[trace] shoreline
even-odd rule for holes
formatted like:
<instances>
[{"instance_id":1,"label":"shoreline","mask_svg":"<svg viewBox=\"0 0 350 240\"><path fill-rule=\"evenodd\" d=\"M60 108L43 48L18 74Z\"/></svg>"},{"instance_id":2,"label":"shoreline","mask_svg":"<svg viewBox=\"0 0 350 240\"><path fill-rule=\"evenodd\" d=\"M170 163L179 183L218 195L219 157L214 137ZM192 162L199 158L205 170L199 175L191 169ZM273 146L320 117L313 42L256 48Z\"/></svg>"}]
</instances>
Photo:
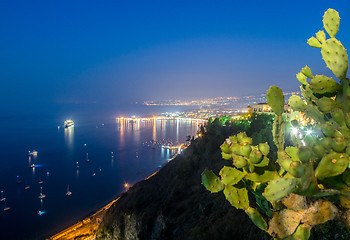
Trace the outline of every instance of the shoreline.
<instances>
[{"instance_id":1,"label":"shoreline","mask_svg":"<svg viewBox=\"0 0 350 240\"><path fill-rule=\"evenodd\" d=\"M89 216L69 227L46 239L49 240L71 240L78 239L91 240L95 239L97 230L102 220L105 213L113 204L119 200L123 192L118 194L117 198L113 200L106 205L96 211L91 213ZM137 183L142 181L147 180L155 175L167 164L178 156L182 152L177 152L174 156L169 159L159 167L152 173L143 179L139 180Z\"/></svg>"}]
</instances>

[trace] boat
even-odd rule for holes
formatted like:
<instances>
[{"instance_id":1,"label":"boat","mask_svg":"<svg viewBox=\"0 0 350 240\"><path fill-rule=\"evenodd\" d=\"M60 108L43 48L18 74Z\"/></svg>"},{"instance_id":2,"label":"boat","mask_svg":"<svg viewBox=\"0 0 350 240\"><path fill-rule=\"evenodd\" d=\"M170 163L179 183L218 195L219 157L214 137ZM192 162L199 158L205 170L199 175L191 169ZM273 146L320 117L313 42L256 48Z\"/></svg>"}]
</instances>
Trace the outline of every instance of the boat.
<instances>
[{"instance_id":1,"label":"boat","mask_svg":"<svg viewBox=\"0 0 350 240\"><path fill-rule=\"evenodd\" d=\"M7 207L6 200L4 200L4 206L3 210L6 211L10 210L10 208L8 205Z\"/></svg>"},{"instance_id":2,"label":"boat","mask_svg":"<svg viewBox=\"0 0 350 240\"><path fill-rule=\"evenodd\" d=\"M42 193L42 187L40 187L40 193L38 197L40 199L42 199L46 197L46 195Z\"/></svg>"},{"instance_id":3,"label":"boat","mask_svg":"<svg viewBox=\"0 0 350 240\"><path fill-rule=\"evenodd\" d=\"M7 199L3 197L3 191L1 191L1 195L0 202L1 202L6 200Z\"/></svg>"},{"instance_id":4,"label":"boat","mask_svg":"<svg viewBox=\"0 0 350 240\"><path fill-rule=\"evenodd\" d=\"M42 184L43 182L43 181L40 176L39 179L38 184Z\"/></svg>"},{"instance_id":5,"label":"boat","mask_svg":"<svg viewBox=\"0 0 350 240\"><path fill-rule=\"evenodd\" d=\"M64 123L64 127L67 128L73 126L74 126L74 122L73 121L69 119L70 120L66 120Z\"/></svg>"},{"instance_id":6,"label":"boat","mask_svg":"<svg viewBox=\"0 0 350 240\"><path fill-rule=\"evenodd\" d=\"M88 153L86 153L86 162L89 163L90 161L90 159L88 157Z\"/></svg>"},{"instance_id":7,"label":"boat","mask_svg":"<svg viewBox=\"0 0 350 240\"><path fill-rule=\"evenodd\" d=\"M36 150L32 150L34 151L28 151L28 155L31 156L36 157L38 153Z\"/></svg>"},{"instance_id":8,"label":"boat","mask_svg":"<svg viewBox=\"0 0 350 240\"><path fill-rule=\"evenodd\" d=\"M32 168L35 168L35 164L32 164L28 167Z\"/></svg>"},{"instance_id":9,"label":"boat","mask_svg":"<svg viewBox=\"0 0 350 240\"><path fill-rule=\"evenodd\" d=\"M25 190L26 190L30 189L30 185L26 185L28 186L25 186Z\"/></svg>"},{"instance_id":10,"label":"boat","mask_svg":"<svg viewBox=\"0 0 350 240\"><path fill-rule=\"evenodd\" d=\"M21 184L21 179L20 181L19 176L17 176L17 184Z\"/></svg>"},{"instance_id":11,"label":"boat","mask_svg":"<svg viewBox=\"0 0 350 240\"><path fill-rule=\"evenodd\" d=\"M66 196L70 196L72 193L73 192L69 191L69 186L68 184L67 189Z\"/></svg>"}]
</instances>

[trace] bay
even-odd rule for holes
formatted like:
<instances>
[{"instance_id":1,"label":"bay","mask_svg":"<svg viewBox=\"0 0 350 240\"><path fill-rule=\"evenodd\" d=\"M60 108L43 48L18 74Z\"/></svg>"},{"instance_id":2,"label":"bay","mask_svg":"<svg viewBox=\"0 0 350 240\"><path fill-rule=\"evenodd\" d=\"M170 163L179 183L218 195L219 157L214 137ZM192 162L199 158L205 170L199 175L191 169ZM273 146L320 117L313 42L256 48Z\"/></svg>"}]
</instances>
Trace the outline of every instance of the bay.
<instances>
[{"instance_id":1,"label":"bay","mask_svg":"<svg viewBox=\"0 0 350 240\"><path fill-rule=\"evenodd\" d=\"M0 170L0 187L6 200L6 206L11 207L8 211L4 211L5 201L0 202L1 209L0 216L0 239L43 239L71 225L80 220L117 197L119 193L125 191L125 183L132 185L151 174L170 159L176 153L168 149L160 148L162 144L169 144L178 145L186 142L186 136L197 134L199 121L181 120L158 120L154 119L141 121L116 120L116 117L131 115L156 115L165 110L175 111L180 109L151 108L142 106L126 107L107 111L103 108L89 105L83 106L79 105L68 108L62 106L44 111L17 111L1 117L0 124L1 135L0 140L1 163ZM75 122L75 126L71 128L64 128L62 124L66 118L72 118ZM37 157L28 157L29 150L39 151ZM40 194L40 187L46 196L42 200L38 198ZM68 184L71 192L71 196L66 196ZM35 164L35 168L30 168L30 164ZM86 162L87 154L90 162ZM24 188L30 186L29 190ZM42 215L38 214L40 210Z\"/></svg>"}]
</instances>

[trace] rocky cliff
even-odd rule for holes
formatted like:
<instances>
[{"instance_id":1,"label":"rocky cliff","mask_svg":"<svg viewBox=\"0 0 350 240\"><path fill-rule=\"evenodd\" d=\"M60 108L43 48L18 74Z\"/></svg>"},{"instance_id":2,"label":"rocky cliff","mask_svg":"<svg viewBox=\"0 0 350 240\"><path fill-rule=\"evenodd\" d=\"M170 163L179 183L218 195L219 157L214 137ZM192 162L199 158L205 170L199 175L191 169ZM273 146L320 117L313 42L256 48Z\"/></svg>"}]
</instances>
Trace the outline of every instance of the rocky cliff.
<instances>
[{"instance_id":1,"label":"rocky cliff","mask_svg":"<svg viewBox=\"0 0 350 240\"><path fill-rule=\"evenodd\" d=\"M223 194L210 194L201 184L201 174L206 167L218 171L226 162L221 159L219 146L229 134L236 131L232 126L212 128L199 139L193 141L187 150L162 168L156 175L133 186L108 210L101 224L97 234L97 239L255 239L270 239L267 235L254 225L243 211L234 209L225 198Z\"/></svg>"}]
</instances>

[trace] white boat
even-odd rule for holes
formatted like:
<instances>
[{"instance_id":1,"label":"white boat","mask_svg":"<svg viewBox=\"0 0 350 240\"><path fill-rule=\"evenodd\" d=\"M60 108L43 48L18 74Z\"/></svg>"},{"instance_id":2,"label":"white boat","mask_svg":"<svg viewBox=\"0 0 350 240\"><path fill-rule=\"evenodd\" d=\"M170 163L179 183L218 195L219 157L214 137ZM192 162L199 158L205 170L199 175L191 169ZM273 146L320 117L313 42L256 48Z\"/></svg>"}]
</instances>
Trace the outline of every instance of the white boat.
<instances>
[{"instance_id":1,"label":"white boat","mask_svg":"<svg viewBox=\"0 0 350 240\"><path fill-rule=\"evenodd\" d=\"M42 187L40 187L40 193L38 197L40 199L42 199L46 197L46 195L42 193Z\"/></svg>"},{"instance_id":2,"label":"white boat","mask_svg":"<svg viewBox=\"0 0 350 240\"><path fill-rule=\"evenodd\" d=\"M66 120L64 123L65 128L67 128L73 126L74 126L74 122L73 121L69 119L70 120Z\"/></svg>"},{"instance_id":3,"label":"white boat","mask_svg":"<svg viewBox=\"0 0 350 240\"><path fill-rule=\"evenodd\" d=\"M32 168L35 168L35 164L32 164L28 167Z\"/></svg>"},{"instance_id":4,"label":"white boat","mask_svg":"<svg viewBox=\"0 0 350 240\"><path fill-rule=\"evenodd\" d=\"M31 156L36 157L38 153L36 150L32 150L34 151L28 151L28 155Z\"/></svg>"},{"instance_id":5,"label":"white boat","mask_svg":"<svg viewBox=\"0 0 350 240\"><path fill-rule=\"evenodd\" d=\"M68 184L67 189L66 196L70 196L72 193L73 192L69 191L69 186Z\"/></svg>"}]
</instances>

